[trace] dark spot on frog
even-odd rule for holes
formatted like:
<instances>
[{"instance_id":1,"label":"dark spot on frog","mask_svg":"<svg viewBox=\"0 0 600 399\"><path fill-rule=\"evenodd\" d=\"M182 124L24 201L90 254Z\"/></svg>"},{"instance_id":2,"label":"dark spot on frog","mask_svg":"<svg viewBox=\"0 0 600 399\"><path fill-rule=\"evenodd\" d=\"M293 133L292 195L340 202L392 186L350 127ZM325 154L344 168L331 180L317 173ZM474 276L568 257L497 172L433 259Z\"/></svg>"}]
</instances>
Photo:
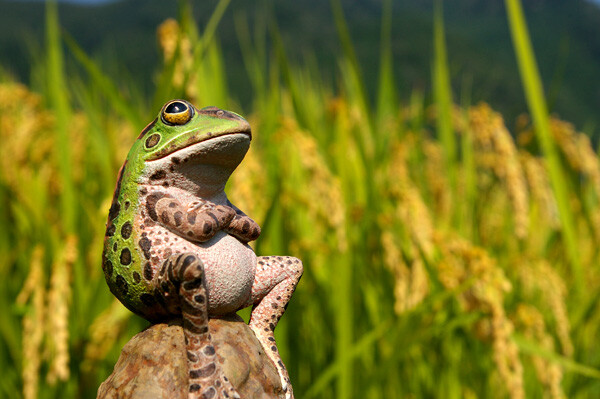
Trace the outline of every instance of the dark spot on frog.
<instances>
[{"instance_id":1,"label":"dark spot on frog","mask_svg":"<svg viewBox=\"0 0 600 399\"><path fill-rule=\"evenodd\" d=\"M155 133L153 134L147 138L145 142L146 148L151 148L155 146L159 143L161 137L159 134Z\"/></svg>"},{"instance_id":2,"label":"dark spot on frog","mask_svg":"<svg viewBox=\"0 0 600 399\"><path fill-rule=\"evenodd\" d=\"M246 221L248 220L244 221L242 228L242 230L241 230L243 234L245 234L249 231L250 225L248 221Z\"/></svg>"},{"instance_id":3,"label":"dark spot on frog","mask_svg":"<svg viewBox=\"0 0 600 399\"><path fill-rule=\"evenodd\" d=\"M120 263L125 266L129 265L132 261L130 249L126 247L127 248L123 248L120 255Z\"/></svg>"},{"instance_id":4,"label":"dark spot on frog","mask_svg":"<svg viewBox=\"0 0 600 399\"><path fill-rule=\"evenodd\" d=\"M202 282L202 278L197 278L197 279L190 281L186 282L183 284L183 288L187 291L193 290L198 288L201 286Z\"/></svg>"},{"instance_id":5,"label":"dark spot on frog","mask_svg":"<svg viewBox=\"0 0 600 399\"><path fill-rule=\"evenodd\" d=\"M211 356L215 354L216 352L214 346L210 345L207 345L203 350L204 354L208 356Z\"/></svg>"},{"instance_id":6,"label":"dark spot on frog","mask_svg":"<svg viewBox=\"0 0 600 399\"><path fill-rule=\"evenodd\" d=\"M130 201L125 201L124 206L125 204L125 210L127 210L130 206Z\"/></svg>"},{"instance_id":7,"label":"dark spot on frog","mask_svg":"<svg viewBox=\"0 0 600 399\"><path fill-rule=\"evenodd\" d=\"M126 295L128 291L128 285L126 281L121 275L117 275L116 280L116 287L117 291L121 293L122 295Z\"/></svg>"},{"instance_id":8,"label":"dark spot on frog","mask_svg":"<svg viewBox=\"0 0 600 399\"><path fill-rule=\"evenodd\" d=\"M170 248L166 248L164 251L163 256L166 257L170 257L172 254L172 250Z\"/></svg>"},{"instance_id":9,"label":"dark spot on frog","mask_svg":"<svg viewBox=\"0 0 600 399\"><path fill-rule=\"evenodd\" d=\"M155 207L158 200L164 196L160 194L150 194L146 199L146 208L148 212L148 214L152 220L156 221L158 218Z\"/></svg>"},{"instance_id":10,"label":"dark spot on frog","mask_svg":"<svg viewBox=\"0 0 600 399\"><path fill-rule=\"evenodd\" d=\"M202 385L194 383L189 386L189 392L196 392L200 390Z\"/></svg>"},{"instance_id":11,"label":"dark spot on frog","mask_svg":"<svg viewBox=\"0 0 600 399\"><path fill-rule=\"evenodd\" d=\"M150 262L146 262L144 266L144 272L143 270L144 276L144 278L149 281L152 280L153 276L153 270L151 266Z\"/></svg>"},{"instance_id":12,"label":"dark spot on frog","mask_svg":"<svg viewBox=\"0 0 600 399\"><path fill-rule=\"evenodd\" d=\"M210 234L212 232L213 228L211 224L210 223L204 222L203 229L203 233L206 235Z\"/></svg>"},{"instance_id":13,"label":"dark spot on frog","mask_svg":"<svg viewBox=\"0 0 600 399\"><path fill-rule=\"evenodd\" d=\"M274 303L271 303L271 305L273 309L277 309L278 305L276 302L272 302Z\"/></svg>"},{"instance_id":14,"label":"dark spot on frog","mask_svg":"<svg viewBox=\"0 0 600 399\"><path fill-rule=\"evenodd\" d=\"M277 348L274 344L271 348L271 349L273 352L277 352Z\"/></svg>"},{"instance_id":15,"label":"dark spot on frog","mask_svg":"<svg viewBox=\"0 0 600 399\"><path fill-rule=\"evenodd\" d=\"M197 258L193 255L189 255L183 260L182 267L184 271L187 267L188 267L194 262L195 262Z\"/></svg>"},{"instance_id":16,"label":"dark spot on frog","mask_svg":"<svg viewBox=\"0 0 600 399\"><path fill-rule=\"evenodd\" d=\"M169 182L166 181L162 183L163 187L168 187L170 186Z\"/></svg>"},{"instance_id":17,"label":"dark spot on frog","mask_svg":"<svg viewBox=\"0 0 600 399\"><path fill-rule=\"evenodd\" d=\"M118 248L117 242L115 242L113 246L113 251L116 252Z\"/></svg>"},{"instance_id":18,"label":"dark spot on frog","mask_svg":"<svg viewBox=\"0 0 600 399\"><path fill-rule=\"evenodd\" d=\"M137 284L141 281L141 277L139 273L136 271L134 271L132 275L133 279L135 284Z\"/></svg>"},{"instance_id":19,"label":"dark spot on frog","mask_svg":"<svg viewBox=\"0 0 600 399\"><path fill-rule=\"evenodd\" d=\"M205 301L205 297L202 295L198 295L194 296L194 299L196 303L203 304Z\"/></svg>"},{"instance_id":20,"label":"dark spot on frog","mask_svg":"<svg viewBox=\"0 0 600 399\"><path fill-rule=\"evenodd\" d=\"M169 224L169 215L167 211L166 210L162 212L161 217L161 221L166 224Z\"/></svg>"},{"instance_id":21,"label":"dark spot on frog","mask_svg":"<svg viewBox=\"0 0 600 399\"><path fill-rule=\"evenodd\" d=\"M217 218L214 214L214 213L211 212L207 212L206 214L213 219L214 223L218 225L219 223L219 222Z\"/></svg>"},{"instance_id":22,"label":"dark spot on frog","mask_svg":"<svg viewBox=\"0 0 600 399\"><path fill-rule=\"evenodd\" d=\"M156 301L153 295L146 293L145 293L140 296L140 298L141 302L145 305L149 307L153 307L156 303Z\"/></svg>"},{"instance_id":23,"label":"dark spot on frog","mask_svg":"<svg viewBox=\"0 0 600 399\"><path fill-rule=\"evenodd\" d=\"M173 216L174 216L175 225L178 226L180 226L183 220L183 213L180 211L176 211L178 212L175 212Z\"/></svg>"},{"instance_id":24,"label":"dark spot on frog","mask_svg":"<svg viewBox=\"0 0 600 399\"><path fill-rule=\"evenodd\" d=\"M112 220L119 214L120 210L120 204L118 201L114 201L111 205L109 212L109 220Z\"/></svg>"},{"instance_id":25,"label":"dark spot on frog","mask_svg":"<svg viewBox=\"0 0 600 399\"><path fill-rule=\"evenodd\" d=\"M148 238L149 237L143 236L142 237L138 242L138 244L144 253L144 257L147 259L150 259L150 248L152 248L152 244Z\"/></svg>"},{"instance_id":26,"label":"dark spot on frog","mask_svg":"<svg viewBox=\"0 0 600 399\"><path fill-rule=\"evenodd\" d=\"M167 281L162 281L161 284L161 288L165 293L168 292L169 292L169 287L170 289L169 285Z\"/></svg>"},{"instance_id":27,"label":"dark spot on frog","mask_svg":"<svg viewBox=\"0 0 600 399\"><path fill-rule=\"evenodd\" d=\"M176 165L180 163L180 159L177 157L172 157L171 159L172 163Z\"/></svg>"},{"instance_id":28,"label":"dark spot on frog","mask_svg":"<svg viewBox=\"0 0 600 399\"><path fill-rule=\"evenodd\" d=\"M198 361L198 359L197 355L190 351L187 351L187 357L189 361L194 362L194 363Z\"/></svg>"},{"instance_id":29,"label":"dark spot on frog","mask_svg":"<svg viewBox=\"0 0 600 399\"><path fill-rule=\"evenodd\" d=\"M169 203L169 208L173 208L177 207L177 202L174 201Z\"/></svg>"},{"instance_id":30,"label":"dark spot on frog","mask_svg":"<svg viewBox=\"0 0 600 399\"><path fill-rule=\"evenodd\" d=\"M157 170L159 171L155 171L150 177L151 180L160 180L165 178L166 176L166 172L163 170Z\"/></svg>"},{"instance_id":31,"label":"dark spot on frog","mask_svg":"<svg viewBox=\"0 0 600 399\"><path fill-rule=\"evenodd\" d=\"M195 224L197 213L193 212L191 212L187 214L187 217L188 223L192 225Z\"/></svg>"},{"instance_id":32,"label":"dark spot on frog","mask_svg":"<svg viewBox=\"0 0 600 399\"><path fill-rule=\"evenodd\" d=\"M198 378L207 377L213 375L216 370L216 365L213 361L207 365L199 369L195 370L190 370L189 374L191 378ZM210 397L214 397L214 394L213 396Z\"/></svg>"},{"instance_id":33,"label":"dark spot on frog","mask_svg":"<svg viewBox=\"0 0 600 399\"><path fill-rule=\"evenodd\" d=\"M127 239L130 238L132 231L132 224L128 221L124 223L121 229L121 235L123 239Z\"/></svg>"},{"instance_id":34,"label":"dark spot on frog","mask_svg":"<svg viewBox=\"0 0 600 399\"><path fill-rule=\"evenodd\" d=\"M106 259L104 263L103 264L103 269L105 273L105 274L109 279L112 275L113 271L113 265L111 261L107 259Z\"/></svg>"},{"instance_id":35,"label":"dark spot on frog","mask_svg":"<svg viewBox=\"0 0 600 399\"><path fill-rule=\"evenodd\" d=\"M143 196L147 194L148 192L146 188L144 187L145 188L140 189L140 194Z\"/></svg>"},{"instance_id":36,"label":"dark spot on frog","mask_svg":"<svg viewBox=\"0 0 600 399\"><path fill-rule=\"evenodd\" d=\"M113 222L111 222L113 221L109 222L106 233L108 237L109 236L113 236L115 234L116 228Z\"/></svg>"}]
</instances>

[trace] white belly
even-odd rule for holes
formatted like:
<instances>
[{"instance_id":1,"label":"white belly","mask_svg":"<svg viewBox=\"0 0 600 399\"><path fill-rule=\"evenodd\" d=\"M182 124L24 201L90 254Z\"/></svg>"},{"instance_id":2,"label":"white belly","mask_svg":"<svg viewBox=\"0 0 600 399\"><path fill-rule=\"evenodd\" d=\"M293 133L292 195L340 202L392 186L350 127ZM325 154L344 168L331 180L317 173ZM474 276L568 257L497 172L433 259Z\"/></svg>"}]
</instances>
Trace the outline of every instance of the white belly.
<instances>
[{"instance_id":1,"label":"white belly","mask_svg":"<svg viewBox=\"0 0 600 399\"><path fill-rule=\"evenodd\" d=\"M191 248L191 252L197 252L204 264L209 299L208 304L209 315L217 315L229 313L237 310L247 302L250 297L256 269L256 255L248 245L242 243L234 237L220 231L210 240L204 243L196 244L189 243L191 247L196 247L195 251Z\"/></svg>"}]
</instances>

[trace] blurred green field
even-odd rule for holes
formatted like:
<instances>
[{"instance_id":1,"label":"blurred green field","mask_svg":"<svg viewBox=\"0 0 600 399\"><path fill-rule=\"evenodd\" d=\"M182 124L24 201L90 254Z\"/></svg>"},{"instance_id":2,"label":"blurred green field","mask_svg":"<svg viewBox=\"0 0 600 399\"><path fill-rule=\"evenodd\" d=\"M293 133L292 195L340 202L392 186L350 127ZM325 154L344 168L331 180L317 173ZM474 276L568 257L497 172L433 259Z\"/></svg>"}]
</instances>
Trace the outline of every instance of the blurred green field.
<instances>
[{"instance_id":1,"label":"blurred green field","mask_svg":"<svg viewBox=\"0 0 600 399\"><path fill-rule=\"evenodd\" d=\"M390 52L390 1L385 1L381 27L381 51L378 71L360 71L339 1L330 1L342 48L335 87L323 82L315 66L291 64L274 22L250 26L242 15L235 22L252 95L252 109L244 109L228 94L227 69L214 31L229 1L220 1L207 25L198 28L189 16L190 2L181 2L179 20L167 20L156 29L164 62L157 74L154 97L144 99L134 87L117 87L59 26L56 6L47 4L45 55L36 61L31 89L0 73L0 308L0 398L94 398L99 384L109 375L123 345L148 323L131 314L110 295L100 265L105 224L118 169L138 133L170 98L187 98L198 106L214 105L243 114L252 124L254 139L250 152L227 186L230 200L261 224L264 232L254 246L259 255L286 254L303 259L305 274L276 332L278 346L291 375L296 398L600 398L600 268L600 160L588 137L549 115L519 1L505 0L515 52L529 109L509 132L501 115L486 105L452 97L440 1L435 5L431 93L413 92L409 102L398 101ZM376 102L369 101L364 88L364 72L379 74ZM65 70L65 50L74 56L78 67Z\"/></svg>"}]
</instances>

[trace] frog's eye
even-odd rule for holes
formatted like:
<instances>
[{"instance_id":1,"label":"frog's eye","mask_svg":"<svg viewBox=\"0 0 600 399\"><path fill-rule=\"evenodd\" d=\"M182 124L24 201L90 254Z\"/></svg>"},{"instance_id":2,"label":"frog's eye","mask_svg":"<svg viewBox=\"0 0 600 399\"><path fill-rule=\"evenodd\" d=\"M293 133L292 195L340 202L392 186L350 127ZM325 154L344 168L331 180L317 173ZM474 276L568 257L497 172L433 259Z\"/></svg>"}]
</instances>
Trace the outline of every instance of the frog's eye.
<instances>
[{"instance_id":1,"label":"frog's eye","mask_svg":"<svg viewBox=\"0 0 600 399\"><path fill-rule=\"evenodd\" d=\"M182 100L174 100L164 105L161 115L162 120L167 124L172 125L183 125L190 121L193 116L194 112L194 107L188 103Z\"/></svg>"}]
</instances>

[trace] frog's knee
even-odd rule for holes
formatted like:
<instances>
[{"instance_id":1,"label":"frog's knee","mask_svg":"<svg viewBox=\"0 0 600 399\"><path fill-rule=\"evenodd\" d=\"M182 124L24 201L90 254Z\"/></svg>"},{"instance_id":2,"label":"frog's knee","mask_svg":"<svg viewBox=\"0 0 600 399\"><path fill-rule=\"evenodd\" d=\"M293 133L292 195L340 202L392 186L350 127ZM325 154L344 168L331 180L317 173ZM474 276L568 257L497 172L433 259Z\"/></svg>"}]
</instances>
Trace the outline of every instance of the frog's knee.
<instances>
[{"instance_id":1,"label":"frog's knee","mask_svg":"<svg viewBox=\"0 0 600 399\"><path fill-rule=\"evenodd\" d=\"M177 276L179 281L182 283L182 288L186 290L191 290L197 288L202 284L204 277L204 266L202 261L195 253L184 253L176 255L173 267L173 274Z\"/></svg>"}]
</instances>

